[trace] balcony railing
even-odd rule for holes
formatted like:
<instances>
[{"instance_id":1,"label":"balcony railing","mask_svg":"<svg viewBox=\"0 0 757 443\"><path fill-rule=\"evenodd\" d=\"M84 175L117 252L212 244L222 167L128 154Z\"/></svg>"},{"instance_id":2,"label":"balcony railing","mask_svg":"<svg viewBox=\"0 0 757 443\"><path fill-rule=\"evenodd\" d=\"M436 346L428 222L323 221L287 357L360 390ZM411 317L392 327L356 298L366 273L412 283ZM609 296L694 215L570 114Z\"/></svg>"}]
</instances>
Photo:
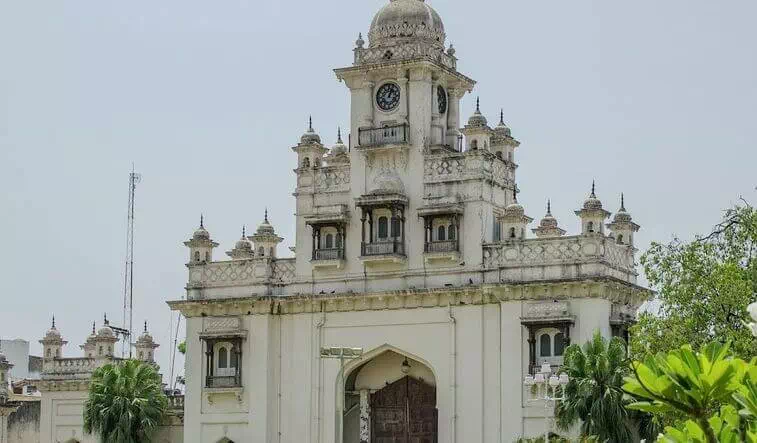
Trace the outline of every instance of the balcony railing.
<instances>
[{"instance_id":1,"label":"balcony railing","mask_svg":"<svg viewBox=\"0 0 757 443\"><path fill-rule=\"evenodd\" d=\"M392 241L369 243L362 243L362 248L361 255L364 256L391 255L389 254L403 255L405 254L404 245L401 241L397 240L396 241Z\"/></svg>"},{"instance_id":2,"label":"balcony railing","mask_svg":"<svg viewBox=\"0 0 757 443\"><path fill-rule=\"evenodd\" d=\"M183 395L169 395L167 397L169 404L169 408L172 409L179 409L183 410L184 408L184 404L185 396Z\"/></svg>"},{"instance_id":3,"label":"balcony railing","mask_svg":"<svg viewBox=\"0 0 757 443\"><path fill-rule=\"evenodd\" d=\"M342 248L333 248L331 249L318 249L314 251L314 255L313 260L344 260L344 252Z\"/></svg>"},{"instance_id":4,"label":"balcony railing","mask_svg":"<svg viewBox=\"0 0 757 443\"><path fill-rule=\"evenodd\" d=\"M430 253L459 252L459 244L457 240L449 240L447 241L437 241L429 242L425 243L425 253Z\"/></svg>"},{"instance_id":5,"label":"balcony railing","mask_svg":"<svg viewBox=\"0 0 757 443\"><path fill-rule=\"evenodd\" d=\"M220 388L241 387L241 378L240 374L230 376L210 376L206 377L206 388Z\"/></svg>"},{"instance_id":6,"label":"balcony railing","mask_svg":"<svg viewBox=\"0 0 757 443\"><path fill-rule=\"evenodd\" d=\"M358 144L362 147L368 147L392 144L403 144L408 143L409 133L409 127L405 124L400 125L388 126L379 128L363 129L359 130Z\"/></svg>"}]
</instances>

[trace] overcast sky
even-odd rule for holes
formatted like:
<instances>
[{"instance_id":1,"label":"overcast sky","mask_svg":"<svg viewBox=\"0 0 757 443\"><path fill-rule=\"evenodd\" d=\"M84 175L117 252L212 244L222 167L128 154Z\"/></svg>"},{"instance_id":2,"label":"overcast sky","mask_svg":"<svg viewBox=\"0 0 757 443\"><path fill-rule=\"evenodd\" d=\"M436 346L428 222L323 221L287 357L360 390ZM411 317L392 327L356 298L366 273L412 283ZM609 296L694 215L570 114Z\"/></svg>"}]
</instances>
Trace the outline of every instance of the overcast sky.
<instances>
[{"instance_id":1,"label":"overcast sky","mask_svg":"<svg viewBox=\"0 0 757 443\"><path fill-rule=\"evenodd\" d=\"M184 296L187 254L183 245L204 212L211 235L222 244L216 256L231 248L245 223L254 230L268 205L271 219L287 246L293 244L295 155L289 148L299 140L309 113L325 142L334 142L337 126L349 127L349 96L345 86L337 82L331 68L350 66L357 32L367 33L372 16L387 0L256 1L250 0L76 0L0 0L0 232L4 233L0 255L0 337L32 340L32 352L40 353L39 341L55 313L59 329L70 342L66 356L77 356L94 319L100 324L104 312L120 324L128 176L133 161L144 179L137 189L135 324L147 319L161 347L157 352L165 373L169 372L169 310L164 302ZM626 206L643 229L637 238L642 250L652 241L705 232L740 195L757 202L757 156L754 139L757 116L757 3L752 0L528 1L440 0L430 2L444 19L449 40L456 46L460 70L480 83L463 101L463 119L472 113L476 95L480 95L482 109L495 124L500 107L520 146L517 178L528 215L540 220L548 197L562 226L575 234L579 225L573 212L587 196L593 178L606 208L616 212L621 191L626 193Z\"/></svg>"}]
</instances>

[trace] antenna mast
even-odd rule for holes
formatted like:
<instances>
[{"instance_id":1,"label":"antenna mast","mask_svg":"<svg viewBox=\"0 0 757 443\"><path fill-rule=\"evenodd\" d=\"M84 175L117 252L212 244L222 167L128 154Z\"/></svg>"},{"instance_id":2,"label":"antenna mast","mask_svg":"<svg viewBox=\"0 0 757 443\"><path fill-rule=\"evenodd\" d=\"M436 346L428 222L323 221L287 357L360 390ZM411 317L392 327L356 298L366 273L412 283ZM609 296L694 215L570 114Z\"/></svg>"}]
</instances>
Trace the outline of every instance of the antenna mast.
<instances>
[{"instance_id":1,"label":"antenna mast","mask_svg":"<svg viewBox=\"0 0 757 443\"><path fill-rule=\"evenodd\" d=\"M132 356L132 348L131 344L133 329L133 275L134 253L134 220L135 194L136 186L141 180L141 175L134 171L134 165L132 165L132 171L129 175L129 197L127 213L126 257L125 262L124 285L123 326L125 326L128 319L128 335L122 343L122 357L126 354L124 347L128 346L128 354L130 359Z\"/></svg>"}]
</instances>

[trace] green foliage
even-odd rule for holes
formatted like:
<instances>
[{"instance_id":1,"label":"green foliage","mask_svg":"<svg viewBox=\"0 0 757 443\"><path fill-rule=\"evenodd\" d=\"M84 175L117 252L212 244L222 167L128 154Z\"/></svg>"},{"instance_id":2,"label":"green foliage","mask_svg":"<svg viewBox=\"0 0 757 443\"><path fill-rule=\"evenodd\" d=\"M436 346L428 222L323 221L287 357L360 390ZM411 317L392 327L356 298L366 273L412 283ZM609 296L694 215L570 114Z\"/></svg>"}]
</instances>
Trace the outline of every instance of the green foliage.
<instances>
[{"instance_id":1,"label":"green foliage","mask_svg":"<svg viewBox=\"0 0 757 443\"><path fill-rule=\"evenodd\" d=\"M748 318L745 307L754 300L757 288L757 210L745 204L726 211L722 222L716 226L711 234L687 243L676 239L668 244L653 243L641 259L647 279L658 293L659 312L642 314L637 325L632 330L631 350L633 355L656 354L690 344L695 350L712 341L731 341L733 354L746 360L757 354L757 343L746 328L741 326Z\"/></svg>"},{"instance_id":2,"label":"green foliage","mask_svg":"<svg viewBox=\"0 0 757 443\"><path fill-rule=\"evenodd\" d=\"M577 422L581 421L581 434L586 435L596 435L600 441L609 441L621 443L633 441L632 426L636 425L642 414L627 411L622 386L624 378L629 373L624 342L618 338L613 338L608 342L597 330L592 340L583 345L583 349L577 345L572 345L566 350L563 369L571 379L563 391L565 400L557 405L556 411L557 425L564 430L568 430ZM656 429L651 429L652 437L657 435Z\"/></svg>"},{"instance_id":3,"label":"green foliage","mask_svg":"<svg viewBox=\"0 0 757 443\"><path fill-rule=\"evenodd\" d=\"M749 364L730 355L730 344L724 345L714 342L705 346L696 354L688 344L668 353L646 358L644 362L636 361L632 363L633 375L627 377L623 389L638 400L627 408L658 414L677 412L687 416L688 420L674 427L669 425L658 441L665 442L739 442L744 436L749 442L754 434L757 405L757 390L754 383L757 379L757 366L754 361ZM737 411L736 406L742 407L742 411Z\"/></svg>"},{"instance_id":4,"label":"green foliage","mask_svg":"<svg viewBox=\"0 0 757 443\"><path fill-rule=\"evenodd\" d=\"M184 342L179 343L177 347L178 350L181 354L186 355L187 349L186 341L182 341Z\"/></svg>"},{"instance_id":5,"label":"green foliage","mask_svg":"<svg viewBox=\"0 0 757 443\"><path fill-rule=\"evenodd\" d=\"M549 438L549 443L598 443L601 441L596 437L592 436L588 437L581 437L577 439L571 439L564 437L558 435L551 432ZM523 438L517 439L515 443L544 443L545 437L541 436L536 438Z\"/></svg>"},{"instance_id":6,"label":"green foliage","mask_svg":"<svg viewBox=\"0 0 757 443\"><path fill-rule=\"evenodd\" d=\"M168 406L168 401L162 390L162 380L156 369L151 365L135 360L129 360L114 364L109 364L95 370L91 379L88 398L84 410L84 431L88 434L97 434L101 441L111 443L136 443L150 441L150 437L163 418Z\"/></svg>"}]
</instances>

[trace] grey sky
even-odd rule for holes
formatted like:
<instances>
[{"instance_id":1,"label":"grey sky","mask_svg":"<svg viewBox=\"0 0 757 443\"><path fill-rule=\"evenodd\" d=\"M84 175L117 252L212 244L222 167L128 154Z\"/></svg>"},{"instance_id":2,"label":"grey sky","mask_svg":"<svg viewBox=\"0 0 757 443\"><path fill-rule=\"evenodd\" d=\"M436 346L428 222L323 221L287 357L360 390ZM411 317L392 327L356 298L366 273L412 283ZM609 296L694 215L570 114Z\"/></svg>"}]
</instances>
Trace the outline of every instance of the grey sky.
<instances>
[{"instance_id":1,"label":"grey sky","mask_svg":"<svg viewBox=\"0 0 757 443\"><path fill-rule=\"evenodd\" d=\"M186 278L184 242L198 223L201 210L213 237L222 244L218 258L239 238L242 224L256 227L267 204L276 230L292 244L295 158L290 149L305 128L308 113L326 143L334 142L337 126L348 127L349 107L347 88L336 81L331 69L350 65L356 34L367 32L372 16L387 0L339 1L164 0L102 1L0 0L0 232L5 233L0 260L0 336L33 340L33 351L55 312L61 332L69 340L68 355L77 355L94 319L100 324L103 311L120 320L128 171L133 160L144 177L137 194L136 297L135 323L148 319L160 344L159 361L168 372L168 308L163 301L182 297ZM754 137L757 108L756 2L751 0L531 1L430 1L441 15L460 59L459 69L480 83L463 104L463 118L472 114L475 95L480 94L483 111L494 124L500 109L520 142L518 179L527 213L538 220L544 213L548 196L563 227L575 234L578 223L572 211L580 206L595 177L598 194L609 210L617 210L620 191L625 191L627 207L643 228L638 238L642 250L652 241L706 231L740 195L757 202Z\"/></svg>"}]
</instances>

